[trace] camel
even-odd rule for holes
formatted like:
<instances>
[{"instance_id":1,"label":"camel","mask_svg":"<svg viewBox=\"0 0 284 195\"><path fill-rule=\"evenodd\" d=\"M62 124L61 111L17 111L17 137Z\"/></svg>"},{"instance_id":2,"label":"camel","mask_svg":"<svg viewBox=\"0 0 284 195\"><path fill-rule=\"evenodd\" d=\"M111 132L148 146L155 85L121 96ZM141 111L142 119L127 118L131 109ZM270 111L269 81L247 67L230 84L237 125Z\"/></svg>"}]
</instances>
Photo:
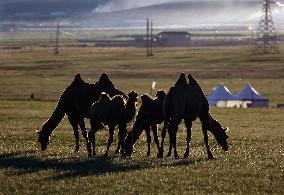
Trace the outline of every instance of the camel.
<instances>
[{"instance_id":1,"label":"camel","mask_svg":"<svg viewBox=\"0 0 284 195\"><path fill-rule=\"evenodd\" d=\"M141 96L142 103L139 109L132 131L129 132L126 138L125 143L125 154L130 157L133 149L133 146L137 140L138 140L144 129L146 131L148 147L147 156L150 156L150 145L151 141L150 128L152 129L154 138L154 141L156 144L159 152L160 148L159 145L159 141L157 133L158 127L157 129L157 125L162 123L163 121L163 101L166 95L167 94L163 91L158 91L155 99L153 99L147 95L145 95Z\"/></svg>"},{"instance_id":2,"label":"camel","mask_svg":"<svg viewBox=\"0 0 284 195\"><path fill-rule=\"evenodd\" d=\"M187 129L187 145L186 150L184 154L184 158L189 157L189 146L191 139L191 132L192 122L199 118L202 124L202 131L204 136L204 140L209 160L214 158L208 144L208 130L212 133L217 141L224 151L228 151L228 147L227 140L229 138L226 134L226 129L221 126L219 122L212 117L209 111L209 107L208 102L200 86L195 78L188 74L189 83L183 83L186 81L185 74L182 73L175 86L170 89L164 101L163 109L164 121L164 127L162 131L162 138L160 150L158 154L159 158L163 156L163 147L166 130L167 128L169 134L170 140L170 144L169 151L167 156L171 156L172 148L174 148L174 157L179 158L176 147L176 139L178 127L183 118Z\"/></svg>"},{"instance_id":3,"label":"camel","mask_svg":"<svg viewBox=\"0 0 284 195\"><path fill-rule=\"evenodd\" d=\"M119 129L119 139L118 146L115 153L119 153L120 145L122 148L121 153L124 157L124 139L126 135L127 131L127 123L131 121L134 117L136 112L136 106L138 94L133 91L128 94L128 98L126 103L123 97L118 95L111 98L105 93L102 93L99 101L95 102L92 106L90 110L90 117L91 129L89 132L89 137L92 147L92 151L88 155L93 157L96 155L95 148L95 142L96 142L95 138L96 132L102 129L106 124L109 129L109 137L108 142L107 149L104 155L106 158L108 155L109 149L113 140L114 132L117 125Z\"/></svg>"},{"instance_id":4,"label":"camel","mask_svg":"<svg viewBox=\"0 0 284 195\"><path fill-rule=\"evenodd\" d=\"M87 144L87 149L90 150L90 146L87 131L85 127L85 123L84 118L89 118L89 111L91 107L92 103L98 100L102 91L108 94L112 97L115 95L120 95L126 98L126 95L115 87L109 79L107 74L103 73L100 78L95 84L91 84L84 82L79 74L76 75L73 81L65 90L60 97L57 105L54 111L51 116L43 125L40 131L37 131L38 135L38 141L41 145L41 149L42 151L46 150L51 135L53 131L58 125L64 117L66 115L67 115L74 132L75 142L75 151L78 152L79 150L79 133L78 126L79 124L83 136Z\"/></svg>"}]
</instances>

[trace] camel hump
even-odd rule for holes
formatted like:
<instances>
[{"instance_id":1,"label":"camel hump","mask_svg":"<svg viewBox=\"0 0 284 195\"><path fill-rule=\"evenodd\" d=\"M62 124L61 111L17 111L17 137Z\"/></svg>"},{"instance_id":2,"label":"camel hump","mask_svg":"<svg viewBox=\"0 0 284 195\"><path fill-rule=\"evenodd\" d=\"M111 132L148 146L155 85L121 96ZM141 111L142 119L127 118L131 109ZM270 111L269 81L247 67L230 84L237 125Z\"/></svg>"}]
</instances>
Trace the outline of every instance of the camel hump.
<instances>
[{"instance_id":1,"label":"camel hump","mask_svg":"<svg viewBox=\"0 0 284 195\"><path fill-rule=\"evenodd\" d=\"M102 92L99 100L100 103L105 103L110 102L111 99L110 99L109 95L103 92L103 94Z\"/></svg>"},{"instance_id":2,"label":"camel hump","mask_svg":"<svg viewBox=\"0 0 284 195\"><path fill-rule=\"evenodd\" d=\"M199 86L199 84L197 80L190 74L188 76L189 81L189 85L192 86Z\"/></svg>"},{"instance_id":3,"label":"camel hump","mask_svg":"<svg viewBox=\"0 0 284 195\"><path fill-rule=\"evenodd\" d=\"M175 86L186 86L187 84L185 73L182 72L180 75L180 76L177 81L176 80Z\"/></svg>"},{"instance_id":4,"label":"camel hump","mask_svg":"<svg viewBox=\"0 0 284 195\"><path fill-rule=\"evenodd\" d=\"M82 80L82 79L80 74L76 74L76 76L75 76L73 81L71 85L78 85L86 83Z\"/></svg>"},{"instance_id":5,"label":"camel hump","mask_svg":"<svg viewBox=\"0 0 284 195\"><path fill-rule=\"evenodd\" d=\"M100 84L108 86L114 88L115 88L113 84L106 73L102 73L99 79L98 83L102 83Z\"/></svg>"},{"instance_id":6,"label":"camel hump","mask_svg":"<svg viewBox=\"0 0 284 195\"><path fill-rule=\"evenodd\" d=\"M142 105L148 105L149 104L153 101L152 98L147 95L142 95L141 97Z\"/></svg>"},{"instance_id":7,"label":"camel hump","mask_svg":"<svg viewBox=\"0 0 284 195\"><path fill-rule=\"evenodd\" d=\"M115 95L112 99L112 103L120 105L123 105L124 107L125 103L124 98L120 95Z\"/></svg>"}]
</instances>

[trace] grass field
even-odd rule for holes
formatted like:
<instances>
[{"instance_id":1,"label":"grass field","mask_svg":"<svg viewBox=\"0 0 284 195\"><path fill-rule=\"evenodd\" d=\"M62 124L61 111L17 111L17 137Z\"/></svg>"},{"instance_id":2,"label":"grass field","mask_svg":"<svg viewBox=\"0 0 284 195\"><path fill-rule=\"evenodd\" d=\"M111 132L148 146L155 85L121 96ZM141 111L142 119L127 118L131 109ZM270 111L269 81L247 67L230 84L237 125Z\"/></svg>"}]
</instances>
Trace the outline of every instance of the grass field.
<instances>
[{"instance_id":1,"label":"grass field","mask_svg":"<svg viewBox=\"0 0 284 195\"><path fill-rule=\"evenodd\" d=\"M144 49L133 48L61 48L60 56L53 56L50 48L33 47L21 50L0 50L0 187L0 194L78 194L83 193L106 194L153 194L226 193L263 194L267 193L284 194L284 111L275 109L276 103L284 103L284 55L254 56L250 55L252 47L234 47L173 48L155 49L155 57L146 58ZM266 109L255 109L215 108L210 111L224 126L229 126L229 152L224 152L218 147L214 149L215 160L208 160L202 137L200 123L196 121L193 127L191 150L191 158L176 160L172 158L156 159L156 145L152 144L152 157L146 158L146 142L144 133L135 147L135 154L130 158L124 159L114 154L116 139L110 152L110 158L102 158L106 147L108 131L101 131L98 136L98 157L88 160L83 139L81 139L81 149L79 153L74 153L73 131L65 118L55 131L47 151L41 152L37 143L35 130L39 129L44 121L48 119L52 112L60 95L73 79L76 73L81 73L83 79L89 82L95 82L102 72L107 72L117 87L125 92L135 89L141 94L149 93L152 80L157 81L157 89L167 90L175 81L181 71L193 74L199 81L207 95L213 87L223 82L235 93L241 90L245 83L249 82L263 95L270 99L270 107ZM180 156L185 150L185 131L182 124L179 129L178 142ZM35 93L36 100L30 100L30 93ZM210 140L210 145L215 146L215 140Z\"/></svg>"}]
</instances>

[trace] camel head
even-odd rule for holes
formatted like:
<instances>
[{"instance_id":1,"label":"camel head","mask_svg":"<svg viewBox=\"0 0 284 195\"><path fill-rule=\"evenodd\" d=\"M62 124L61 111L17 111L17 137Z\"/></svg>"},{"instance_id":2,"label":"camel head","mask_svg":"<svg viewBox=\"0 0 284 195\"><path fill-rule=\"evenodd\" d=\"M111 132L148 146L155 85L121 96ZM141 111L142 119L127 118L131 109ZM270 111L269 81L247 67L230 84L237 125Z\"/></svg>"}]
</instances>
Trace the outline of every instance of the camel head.
<instances>
[{"instance_id":1,"label":"camel head","mask_svg":"<svg viewBox=\"0 0 284 195\"><path fill-rule=\"evenodd\" d=\"M208 129L214 136L218 143L222 148L224 151L228 151L228 145L227 141L229 137L228 136L226 133L226 130L227 132L228 128L223 128L218 121L214 119L214 118L210 116L209 127L209 129Z\"/></svg>"},{"instance_id":2,"label":"camel head","mask_svg":"<svg viewBox=\"0 0 284 195\"><path fill-rule=\"evenodd\" d=\"M164 91L159 91L156 93L156 97L159 99L163 99L162 100L165 98L166 94Z\"/></svg>"},{"instance_id":3,"label":"camel head","mask_svg":"<svg viewBox=\"0 0 284 195\"><path fill-rule=\"evenodd\" d=\"M131 92L127 94L129 98L130 99L135 100L133 101L137 102L138 95L135 91L131 91Z\"/></svg>"},{"instance_id":4,"label":"camel head","mask_svg":"<svg viewBox=\"0 0 284 195\"><path fill-rule=\"evenodd\" d=\"M133 130L129 132L125 140L124 144L124 148L125 152L124 150L126 156L131 156L131 155L133 151L133 147L134 143L132 142L134 142L133 137L134 132Z\"/></svg>"},{"instance_id":5,"label":"camel head","mask_svg":"<svg viewBox=\"0 0 284 195\"><path fill-rule=\"evenodd\" d=\"M41 150L44 151L46 150L48 143L49 145L50 135L46 134L45 131L41 130L42 131L37 131L38 135L38 141L41 145Z\"/></svg>"}]
</instances>

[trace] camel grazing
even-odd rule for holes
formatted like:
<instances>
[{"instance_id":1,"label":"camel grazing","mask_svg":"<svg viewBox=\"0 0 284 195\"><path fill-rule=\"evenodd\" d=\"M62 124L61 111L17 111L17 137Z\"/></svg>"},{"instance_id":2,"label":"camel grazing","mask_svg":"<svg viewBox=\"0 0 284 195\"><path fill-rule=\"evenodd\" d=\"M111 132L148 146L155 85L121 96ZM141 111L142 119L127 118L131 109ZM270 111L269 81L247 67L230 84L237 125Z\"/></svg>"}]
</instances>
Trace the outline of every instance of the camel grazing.
<instances>
[{"instance_id":1,"label":"camel grazing","mask_svg":"<svg viewBox=\"0 0 284 195\"><path fill-rule=\"evenodd\" d=\"M139 137L142 133L145 128L145 132L146 131L148 147L147 156L150 156L150 145L151 141L150 128L152 128L154 139L154 141L156 144L159 152L160 148L159 145L159 141L157 133L158 127L157 129L157 125L163 122L163 101L166 95L167 94L163 91L158 91L156 95L157 98L153 99L147 95L145 95L141 96L142 103L139 109L132 131L129 132L126 138L125 143L125 154L130 157L133 149L133 146Z\"/></svg>"},{"instance_id":2,"label":"camel grazing","mask_svg":"<svg viewBox=\"0 0 284 195\"><path fill-rule=\"evenodd\" d=\"M196 80L190 75L188 75L189 83L185 84L186 79L184 74L181 74L179 79L175 86L170 89L165 99L163 108L164 122L164 127L162 131L162 141L160 149L158 156L161 157L163 156L163 145L167 127L168 129L170 140L170 145L168 155L169 157L171 154L172 148L174 148L174 154L175 158L179 158L176 147L176 139L178 126L183 118L187 129L187 145L186 150L184 154L184 158L187 158L189 155L189 144L191 140L191 135L192 121L195 121L198 116L202 124L202 130L203 132L205 145L207 150L208 158L213 159L214 158L210 150L208 142L208 136L207 131L210 131L214 136L218 143L222 148L223 150L227 151L228 149L226 130L219 123L219 122L214 119L209 112L209 106L206 98L200 86Z\"/></svg>"},{"instance_id":3,"label":"camel grazing","mask_svg":"<svg viewBox=\"0 0 284 195\"><path fill-rule=\"evenodd\" d=\"M89 153L89 156L96 156L95 147L95 138L96 132L102 129L106 124L109 129L109 137L108 142L107 149L104 155L107 158L109 150L111 144L113 141L114 132L117 125L119 129L119 139L118 146L116 152L119 152L120 146L122 147L121 153L124 155L124 139L126 135L127 131L127 123L131 121L134 117L136 112L136 106L138 94L133 91L128 94L128 98L126 103L123 97L118 95L111 98L106 94L102 93L99 101L95 102L92 106L90 110L90 117L91 129L89 132L89 137L92 147L92 153Z\"/></svg>"},{"instance_id":4,"label":"camel grazing","mask_svg":"<svg viewBox=\"0 0 284 195\"><path fill-rule=\"evenodd\" d=\"M103 73L100 78L95 84L91 84L84 82L81 78L79 74L76 75L72 83L66 89L62 94L59 99L58 103L54 111L51 116L43 125L40 131L38 131L38 141L41 145L41 149L42 151L46 150L48 144L50 139L50 136L53 131L59 124L66 114L72 127L74 132L75 142L75 152L79 151L79 133L78 126L79 124L83 136L86 141L87 145L87 149L90 150L90 146L88 138L88 134L85 127L85 123L84 118L89 118L89 111L91 107L92 103L98 100L102 91L110 95L111 97L115 95L121 95L125 97L127 96L117 89L112 83L109 79L107 74Z\"/></svg>"}]
</instances>

